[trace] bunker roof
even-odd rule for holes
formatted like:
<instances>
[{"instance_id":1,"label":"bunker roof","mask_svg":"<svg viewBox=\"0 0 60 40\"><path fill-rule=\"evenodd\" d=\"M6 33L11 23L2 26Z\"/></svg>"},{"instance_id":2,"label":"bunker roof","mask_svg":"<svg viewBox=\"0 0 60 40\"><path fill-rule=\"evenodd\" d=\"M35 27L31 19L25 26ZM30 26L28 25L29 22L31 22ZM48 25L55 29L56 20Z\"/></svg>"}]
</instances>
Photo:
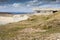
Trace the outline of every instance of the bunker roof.
<instances>
[{"instance_id":1,"label":"bunker roof","mask_svg":"<svg viewBox=\"0 0 60 40\"><path fill-rule=\"evenodd\" d=\"M57 10L60 10L60 8L33 8L33 10L55 10L53 11Z\"/></svg>"}]
</instances>

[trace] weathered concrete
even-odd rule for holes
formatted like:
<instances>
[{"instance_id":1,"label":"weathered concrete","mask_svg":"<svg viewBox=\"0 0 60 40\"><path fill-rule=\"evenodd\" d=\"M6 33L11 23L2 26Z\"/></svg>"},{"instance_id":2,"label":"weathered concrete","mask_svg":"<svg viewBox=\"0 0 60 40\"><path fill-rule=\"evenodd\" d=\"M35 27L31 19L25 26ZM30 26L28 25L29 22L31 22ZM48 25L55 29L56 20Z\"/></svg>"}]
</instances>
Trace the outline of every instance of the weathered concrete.
<instances>
[{"instance_id":1,"label":"weathered concrete","mask_svg":"<svg viewBox=\"0 0 60 40\"><path fill-rule=\"evenodd\" d=\"M52 14L56 12L60 11L60 8L35 8L33 9L36 15L36 13L43 15L46 14L44 15Z\"/></svg>"}]
</instances>

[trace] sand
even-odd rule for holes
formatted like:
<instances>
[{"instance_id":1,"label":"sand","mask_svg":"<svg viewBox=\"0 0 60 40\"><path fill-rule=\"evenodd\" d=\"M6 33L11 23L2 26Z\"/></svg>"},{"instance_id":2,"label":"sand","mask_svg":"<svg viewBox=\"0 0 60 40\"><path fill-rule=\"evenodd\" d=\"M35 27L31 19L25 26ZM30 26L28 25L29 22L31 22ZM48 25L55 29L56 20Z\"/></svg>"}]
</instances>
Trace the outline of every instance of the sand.
<instances>
[{"instance_id":1,"label":"sand","mask_svg":"<svg viewBox=\"0 0 60 40\"><path fill-rule=\"evenodd\" d=\"M15 16L9 17L0 16L0 24L5 24L9 23L18 22L24 20L26 20L30 17L26 15L22 16L18 15L13 15Z\"/></svg>"}]
</instances>

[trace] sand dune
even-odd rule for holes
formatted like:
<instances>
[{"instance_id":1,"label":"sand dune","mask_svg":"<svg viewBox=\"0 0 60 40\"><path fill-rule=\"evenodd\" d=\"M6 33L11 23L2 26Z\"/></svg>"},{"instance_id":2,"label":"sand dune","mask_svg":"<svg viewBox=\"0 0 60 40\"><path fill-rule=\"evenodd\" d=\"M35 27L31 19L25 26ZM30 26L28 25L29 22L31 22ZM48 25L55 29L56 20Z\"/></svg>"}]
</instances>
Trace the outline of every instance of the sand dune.
<instances>
[{"instance_id":1,"label":"sand dune","mask_svg":"<svg viewBox=\"0 0 60 40\"><path fill-rule=\"evenodd\" d=\"M12 17L6 17L0 16L0 24L5 24L9 23L16 22L24 20L27 20L29 17L26 15L22 16L22 17L19 15L15 15Z\"/></svg>"}]
</instances>

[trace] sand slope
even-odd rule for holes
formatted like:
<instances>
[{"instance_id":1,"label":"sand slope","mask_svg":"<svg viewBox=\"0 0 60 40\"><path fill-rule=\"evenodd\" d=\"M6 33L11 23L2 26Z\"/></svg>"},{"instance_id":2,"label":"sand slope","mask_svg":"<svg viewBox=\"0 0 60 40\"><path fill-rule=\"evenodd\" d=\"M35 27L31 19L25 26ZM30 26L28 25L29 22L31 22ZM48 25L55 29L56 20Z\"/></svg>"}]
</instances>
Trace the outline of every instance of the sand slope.
<instances>
[{"instance_id":1,"label":"sand slope","mask_svg":"<svg viewBox=\"0 0 60 40\"><path fill-rule=\"evenodd\" d=\"M5 24L9 23L16 22L24 20L27 20L29 17L26 15L22 16L22 17L19 15L15 15L12 17L6 17L0 16L0 24Z\"/></svg>"}]
</instances>

